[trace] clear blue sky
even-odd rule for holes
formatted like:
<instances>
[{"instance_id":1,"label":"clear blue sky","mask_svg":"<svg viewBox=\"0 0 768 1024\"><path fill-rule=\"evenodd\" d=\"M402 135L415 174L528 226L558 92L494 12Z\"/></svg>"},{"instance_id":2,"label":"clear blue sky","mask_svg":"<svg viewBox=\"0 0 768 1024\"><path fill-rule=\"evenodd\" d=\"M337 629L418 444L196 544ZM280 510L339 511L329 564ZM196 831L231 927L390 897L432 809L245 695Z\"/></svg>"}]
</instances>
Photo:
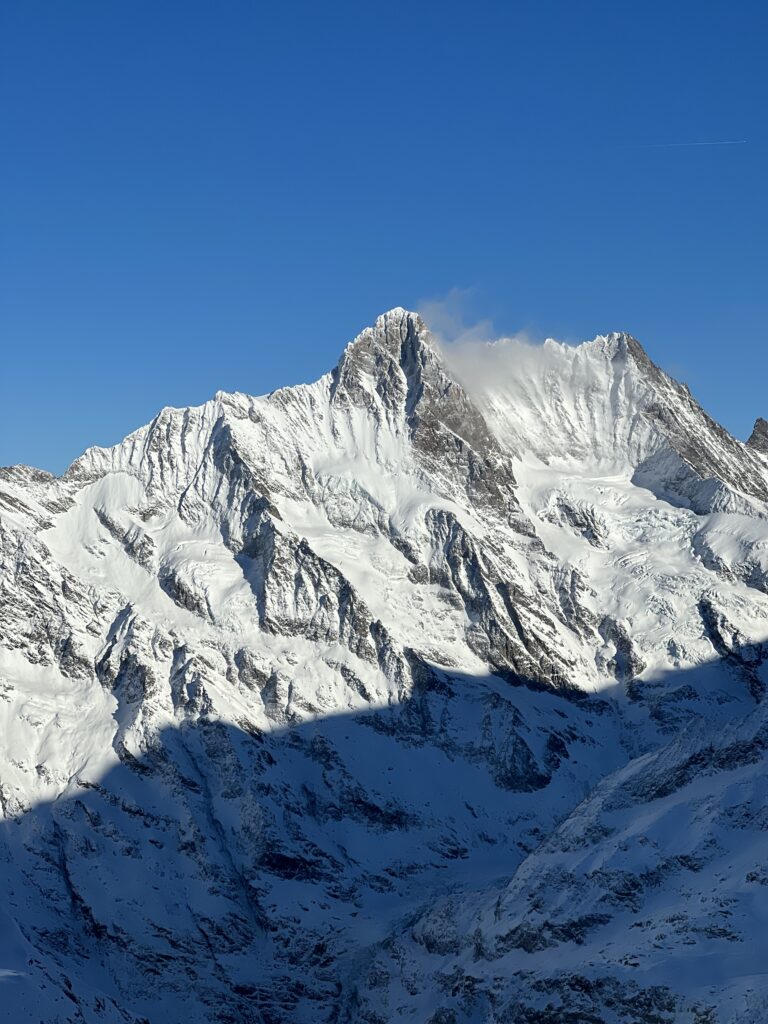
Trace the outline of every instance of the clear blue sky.
<instances>
[{"instance_id":1,"label":"clear blue sky","mask_svg":"<svg viewBox=\"0 0 768 1024\"><path fill-rule=\"evenodd\" d=\"M345 342L382 310L469 289L467 318L491 318L500 332L524 330L574 341L614 329L628 329L732 431L745 437L758 413L768 417L768 184L768 5L762 0L645 2L266 3L255 0L133 0L129 2L8 0L0 12L0 337L0 464L24 461L60 472L89 443L113 443L164 406L200 403L220 388L256 393L320 375L334 364ZM658 144L745 139L745 146L684 147Z\"/></svg>"}]
</instances>

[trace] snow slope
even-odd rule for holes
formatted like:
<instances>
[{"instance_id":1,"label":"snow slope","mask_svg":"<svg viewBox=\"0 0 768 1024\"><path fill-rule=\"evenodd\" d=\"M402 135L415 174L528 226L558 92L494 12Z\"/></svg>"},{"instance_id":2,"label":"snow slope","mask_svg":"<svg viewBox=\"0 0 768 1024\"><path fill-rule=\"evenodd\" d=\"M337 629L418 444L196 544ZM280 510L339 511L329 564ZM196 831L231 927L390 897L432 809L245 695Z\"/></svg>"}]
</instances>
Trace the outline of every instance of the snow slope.
<instances>
[{"instance_id":1,"label":"snow slope","mask_svg":"<svg viewBox=\"0 0 768 1024\"><path fill-rule=\"evenodd\" d=\"M580 345L489 352L499 371L481 376L456 353L444 352L417 315L396 308L348 345L335 369L317 382L257 397L220 393L198 409L168 409L112 449L91 448L59 479L24 466L0 470L0 840L4 916L0 921L0 999L14 1021L433 1021L757 1021L767 1003L755 942L768 910L759 852L765 760L763 695L768 677L768 470L761 422L747 445L729 436L625 334Z\"/></svg>"}]
</instances>

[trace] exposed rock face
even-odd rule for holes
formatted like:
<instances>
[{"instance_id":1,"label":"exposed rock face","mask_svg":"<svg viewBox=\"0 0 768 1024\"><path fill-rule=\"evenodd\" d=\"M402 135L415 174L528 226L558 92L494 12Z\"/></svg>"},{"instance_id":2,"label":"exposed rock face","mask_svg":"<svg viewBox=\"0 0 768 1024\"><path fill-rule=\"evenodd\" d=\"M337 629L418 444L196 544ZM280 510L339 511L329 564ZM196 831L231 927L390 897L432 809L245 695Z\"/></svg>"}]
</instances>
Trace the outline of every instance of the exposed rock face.
<instances>
[{"instance_id":1,"label":"exposed rock face","mask_svg":"<svg viewBox=\"0 0 768 1024\"><path fill-rule=\"evenodd\" d=\"M197 409L168 409L112 449L91 448L59 479L25 466L0 470L0 892L0 982L13 1021L112 1022L387 1022L405 1018L455 1024L479 1021L745 1022L765 1019L768 997L758 953L768 900L761 855L766 758L764 694L768 674L768 478L762 420L746 446L729 436L625 334L611 335L573 350L549 342L516 372L479 387L457 372L418 316L397 308L349 344L335 370L312 385L282 389L262 398L222 394Z\"/></svg>"},{"instance_id":2,"label":"exposed rock face","mask_svg":"<svg viewBox=\"0 0 768 1024\"><path fill-rule=\"evenodd\" d=\"M768 421L759 417L756 421L751 435L747 442L750 447L763 454L768 454Z\"/></svg>"}]
</instances>

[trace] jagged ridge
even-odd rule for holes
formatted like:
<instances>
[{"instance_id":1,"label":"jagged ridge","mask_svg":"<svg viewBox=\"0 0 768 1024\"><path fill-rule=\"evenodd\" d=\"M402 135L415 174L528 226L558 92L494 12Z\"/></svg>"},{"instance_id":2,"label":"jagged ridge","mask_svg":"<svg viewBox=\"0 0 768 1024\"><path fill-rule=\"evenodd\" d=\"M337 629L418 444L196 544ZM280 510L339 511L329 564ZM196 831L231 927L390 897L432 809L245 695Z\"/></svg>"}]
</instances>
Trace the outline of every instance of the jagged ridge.
<instances>
[{"instance_id":1,"label":"jagged ridge","mask_svg":"<svg viewBox=\"0 0 768 1024\"><path fill-rule=\"evenodd\" d=\"M413 1011L436 1024L479 1019L552 1020L573 1004L574 1020L742 1020L762 1005L758 982L747 993L733 956L713 989L698 961L752 936L763 909L759 867L749 869L729 928L683 909L676 878L705 856L673 834L644 847L642 866L610 845L615 834L629 844L635 807L662 821L670 800L683 800L692 821L705 820L703 844L737 827L750 838L759 823L763 698L768 669L768 506L760 421L747 446L730 437L625 334L610 335L572 350L551 342L487 384L464 374L415 314L396 308L349 344L335 370L315 383L260 397L220 394L198 409L168 409L112 449L91 448L59 479L21 466L0 473L0 696L7 755L0 767L7 919L1 948L16 1020L387 1021ZM670 914L683 914L666 947L689 960L688 974L628 975L627 935L661 926L651 894L662 876ZM737 826L693 793L698 775L719 777L726 790L738 772L747 800ZM702 893L728 868L721 853L706 860Z\"/></svg>"}]
</instances>

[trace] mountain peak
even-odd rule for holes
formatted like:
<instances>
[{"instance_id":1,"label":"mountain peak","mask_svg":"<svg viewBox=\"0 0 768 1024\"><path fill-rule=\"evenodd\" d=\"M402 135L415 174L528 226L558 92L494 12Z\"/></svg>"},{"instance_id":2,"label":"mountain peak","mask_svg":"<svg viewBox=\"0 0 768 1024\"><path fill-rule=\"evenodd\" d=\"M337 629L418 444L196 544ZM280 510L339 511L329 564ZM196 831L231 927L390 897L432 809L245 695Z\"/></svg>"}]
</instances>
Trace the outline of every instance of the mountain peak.
<instances>
[{"instance_id":1,"label":"mountain peak","mask_svg":"<svg viewBox=\"0 0 768 1024\"><path fill-rule=\"evenodd\" d=\"M748 446L762 453L768 454L768 421L762 418L758 417L755 423L752 433L747 442Z\"/></svg>"},{"instance_id":2,"label":"mountain peak","mask_svg":"<svg viewBox=\"0 0 768 1024\"><path fill-rule=\"evenodd\" d=\"M631 356L640 366L652 367L653 364L642 345L632 334L624 331L616 331L603 335L598 335L594 340L584 343L580 348L592 349L611 358L617 356Z\"/></svg>"},{"instance_id":3,"label":"mountain peak","mask_svg":"<svg viewBox=\"0 0 768 1024\"><path fill-rule=\"evenodd\" d=\"M375 324L375 328L384 329L389 325L410 322L420 331L426 331L426 326L420 315L413 311L408 310L400 306L396 306L379 315L376 319Z\"/></svg>"},{"instance_id":4,"label":"mountain peak","mask_svg":"<svg viewBox=\"0 0 768 1024\"><path fill-rule=\"evenodd\" d=\"M405 379L406 389L410 392L415 378L419 378L427 367L442 373L441 362L429 331L420 316L401 307L396 307L379 316L372 327L367 327L347 345L332 375L334 396L353 397L354 404L368 404L365 394L379 393L386 405L401 389L396 381Z\"/></svg>"},{"instance_id":5,"label":"mountain peak","mask_svg":"<svg viewBox=\"0 0 768 1024\"><path fill-rule=\"evenodd\" d=\"M378 316L372 327L365 328L347 347L345 351L374 343L381 346L399 361L407 349L411 350L426 347L434 349L434 341L427 326L419 314L400 307L395 307Z\"/></svg>"}]
</instances>

